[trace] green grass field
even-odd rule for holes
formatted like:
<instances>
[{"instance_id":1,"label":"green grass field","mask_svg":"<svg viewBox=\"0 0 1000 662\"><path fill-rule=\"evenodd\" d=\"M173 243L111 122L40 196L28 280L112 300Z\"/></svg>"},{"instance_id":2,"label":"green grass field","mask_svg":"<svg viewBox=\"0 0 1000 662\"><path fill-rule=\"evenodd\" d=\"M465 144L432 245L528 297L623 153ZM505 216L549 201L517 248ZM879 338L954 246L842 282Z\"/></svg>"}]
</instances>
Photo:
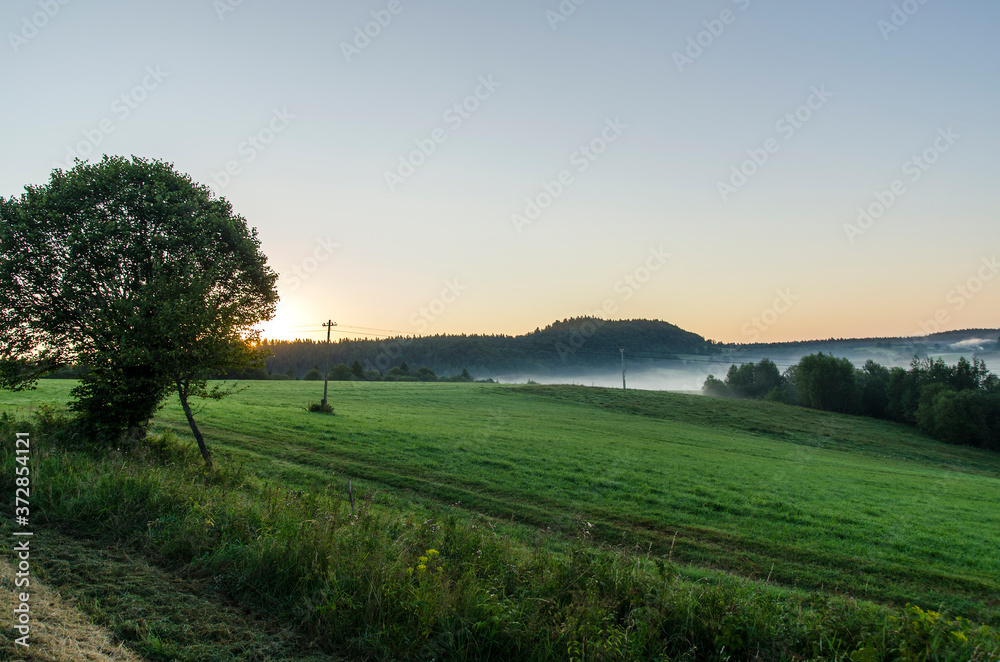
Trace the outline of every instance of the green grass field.
<instances>
[{"instance_id":1,"label":"green grass field","mask_svg":"<svg viewBox=\"0 0 1000 662\"><path fill-rule=\"evenodd\" d=\"M766 403L717 400L690 395L568 387L385 383L331 383L330 398L337 416L306 413L305 404L320 399L316 382L249 382L247 390L219 402L208 401L195 413L218 464L244 463L251 472L299 489L345 491L346 480L353 479L359 499L376 493L395 504L450 505L553 532L553 537L589 538L606 545L669 556L691 577L713 568L802 589L825 591L899 606L909 602L995 625L1000 622L1000 455L942 444L899 425ZM29 393L0 393L0 410L26 415L36 402L65 403L72 382L49 380ZM155 428L191 438L179 406L171 402L156 419Z\"/></svg>"}]
</instances>

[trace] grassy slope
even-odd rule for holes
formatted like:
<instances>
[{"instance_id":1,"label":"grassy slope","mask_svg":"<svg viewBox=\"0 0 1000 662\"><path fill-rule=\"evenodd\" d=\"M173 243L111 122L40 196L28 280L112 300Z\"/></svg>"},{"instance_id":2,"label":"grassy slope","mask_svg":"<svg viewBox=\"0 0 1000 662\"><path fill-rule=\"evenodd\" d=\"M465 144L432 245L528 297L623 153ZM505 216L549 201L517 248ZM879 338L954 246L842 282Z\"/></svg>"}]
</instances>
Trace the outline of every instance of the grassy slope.
<instances>
[{"instance_id":1,"label":"grassy slope","mask_svg":"<svg viewBox=\"0 0 1000 662\"><path fill-rule=\"evenodd\" d=\"M671 394L551 387L504 387L452 384L331 384L337 417L312 416L301 409L317 385L299 382L252 383L250 389L225 401L208 403L197 416L214 448L246 461L254 471L300 487L325 486L349 477L362 479L362 488L448 503L576 535L585 521L595 525L587 531L605 541L672 551L674 559L810 588L823 588L900 604L909 600L931 608L943 606L979 621L999 622L1000 560L994 552L1000 540L1000 457L968 449L943 446L905 428L884 423L762 403L734 402ZM62 402L70 385L47 381L35 395L0 395L2 408L39 399ZM157 426L187 434L180 408L170 405L157 420Z\"/></svg>"}]
</instances>

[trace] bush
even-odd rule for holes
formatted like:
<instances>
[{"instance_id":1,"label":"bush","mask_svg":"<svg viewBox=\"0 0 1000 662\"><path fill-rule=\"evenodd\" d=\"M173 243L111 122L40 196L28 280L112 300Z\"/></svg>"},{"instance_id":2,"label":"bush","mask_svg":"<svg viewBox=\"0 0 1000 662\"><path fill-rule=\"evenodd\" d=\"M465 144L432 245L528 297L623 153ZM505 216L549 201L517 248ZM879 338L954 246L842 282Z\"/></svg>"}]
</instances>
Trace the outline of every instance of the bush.
<instances>
[{"instance_id":1,"label":"bush","mask_svg":"<svg viewBox=\"0 0 1000 662\"><path fill-rule=\"evenodd\" d=\"M116 443L124 434L143 436L148 428L150 420L162 404L171 387L152 368L144 366L129 366L121 368L111 367L88 372L72 390L73 399L69 408L77 414L76 422L84 436L96 442Z\"/></svg>"},{"instance_id":2,"label":"bush","mask_svg":"<svg viewBox=\"0 0 1000 662\"><path fill-rule=\"evenodd\" d=\"M726 383L712 375L708 375L703 385L702 390L704 395L712 397L720 397L727 398L732 396Z\"/></svg>"},{"instance_id":3,"label":"bush","mask_svg":"<svg viewBox=\"0 0 1000 662\"><path fill-rule=\"evenodd\" d=\"M311 403L307 408L309 412L314 413L318 413L333 414L334 410L332 406L328 403L324 404L321 402L319 403Z\"/></svg>"},{"instance_id":4,"label":"bush","mask_svg":"<svg viewBox=\"0 0 1000 662\"><path fill-rule=\"evenodd\" d=\"M350 367L342 363L334 366L330 372L329 379L335 381L352 381L355 377Z\"/></svg>"},{"instance_id":5,"label":"bush","mask_svg":"<svg viewBox=\"0 0 1000 662\"><path fill-rule=\"evenodd\" d=\"M426 382L433 382L438 380L437 376L434 371L427 367L422 367L417 370L415 374L417 378L421 381Z\"/></svg>"}]
</instances>

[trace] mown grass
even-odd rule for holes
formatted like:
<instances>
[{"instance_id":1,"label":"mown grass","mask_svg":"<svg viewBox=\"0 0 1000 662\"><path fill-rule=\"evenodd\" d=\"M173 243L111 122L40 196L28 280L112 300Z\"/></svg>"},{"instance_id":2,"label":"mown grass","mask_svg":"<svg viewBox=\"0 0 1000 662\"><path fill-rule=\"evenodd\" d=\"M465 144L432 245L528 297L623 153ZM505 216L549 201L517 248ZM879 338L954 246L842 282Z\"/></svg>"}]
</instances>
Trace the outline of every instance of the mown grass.
<instances>
[{"instance_id":1,"label":"mown grass","mask_svg":"<svg viewBox=\"0 0 1000 662\"><path fill-rule=\"evenodd\" d=\"M745 413L723 408L706 414L694 400L663 394L618 394L590 389L494 388L464 385L341 385L332 393L338 416L320 417L304 412L308 384L268 383L201 411L210 443L232 455L223 465L245 464L246 472L201 476L196 459L169 448L128 460L115 455L99 459L53 450L37 479L59 487L41 506L52 525L79 536L110 537L167 563L218 580L224 594L262 613L276 614L328 650L349 655L417 659L690 659L835 659L854 653L856 659L924 659L930 649L941 659L968 659L996 649L995 633L927 611L941 604L954 615L991 617L996 556L962 541L978 536L996 547L996 510L984 502L997 492L991 457L951 448L935 460L934 443L897 427L874 424L869 437L885 436L892 449L864 448L865 433L843 417L816 418L825 428L765 408L768 430L748 432ZM340 486L346 476L364 478L365 509L352 518ZM468 516L471 509L554 529L550 536ZM442 551L442 573L407 572L429 548ZM684 567L679 560L726 568L745 576L772 574L770 583ZM837 594L831 588L899 603L895 610ZM169 407L157 421L166 432L183 430ZM48 382L42 397L59 399L61 386ZM772 586L776 578L811 590L802 592ZM31 399L6 395L6 408ZM902 607L905 600L921 604L921 611ZM390 499L370 499L375 488ZM462 500L460 508L434 505Z\"/></svg>"}]
</instances>

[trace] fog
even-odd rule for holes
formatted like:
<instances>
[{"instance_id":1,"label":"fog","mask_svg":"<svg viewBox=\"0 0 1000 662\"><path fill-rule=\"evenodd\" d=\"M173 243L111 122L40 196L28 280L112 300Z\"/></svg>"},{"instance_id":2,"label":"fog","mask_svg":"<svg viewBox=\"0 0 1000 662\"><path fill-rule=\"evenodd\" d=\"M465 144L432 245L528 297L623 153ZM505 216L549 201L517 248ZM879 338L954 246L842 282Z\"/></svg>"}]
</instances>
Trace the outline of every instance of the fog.
<instances>
[{"instance_id":1,"label":"fog","mask_svg":"<svg viewBox=\"0 0 1000 662\"><path fill-rule=\"evenodd\" d=\"M771 358L782 372L800 361L803 356L821 351L849 359L859 369L870 359L886 367L908 367L915 356L921 358L941 359L952 365L962 357L982 359L993 372L1000 372L1000 348L995 338L972 338L950 343L915 342L910 344L884 345L857 341L853 346L846 346L841 342L819 343L796 347L782 346L759 346L733 351L717 358L703 357L686 360L646 360L626 361L626 385L628 389L700 392L707 375L713 375L723 380L730 365L759 361L764 358ZM621 363L611 362L607 369L569 370L553 373L518 372L494 376L501 383L524 383L531 381L541 384L565 384L601 387L622 388Z\"/></svg>"}]
</instances>

